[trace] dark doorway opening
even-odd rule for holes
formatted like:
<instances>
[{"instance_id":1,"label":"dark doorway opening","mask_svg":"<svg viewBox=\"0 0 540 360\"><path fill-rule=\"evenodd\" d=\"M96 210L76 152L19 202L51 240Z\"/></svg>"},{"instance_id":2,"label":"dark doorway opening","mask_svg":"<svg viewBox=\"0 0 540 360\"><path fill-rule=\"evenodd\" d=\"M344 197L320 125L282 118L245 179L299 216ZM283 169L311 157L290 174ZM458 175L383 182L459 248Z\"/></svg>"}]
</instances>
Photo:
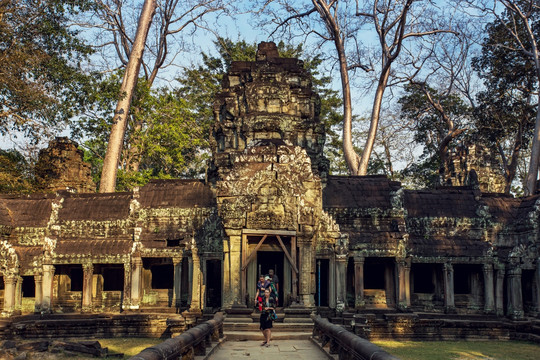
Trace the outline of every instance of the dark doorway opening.
<instances>
[{"instance_id":1,"label":"dark doorway opening","mask_svg":"<svg viewBox=\"0 0 540 360\"><path fill-rule=\"evenodd\" d=\"M348 260L347 266L346 285L346 302L348 306L354 308L355 306L355 288L354 290L355 273L354 260L351 256Z\"/></svg>"},{"instance_id":2,"label":"dark doorway opening","mask_svg":"<svg viewBox=\"0 0 540 360\"><path fill-rule=\"evenodd\" d=\"M221 287L222 281L221 260L213 259L206 261L206 306L213 308L221 308L221 297L222 291Z\"/></svg>"},{"instance_id":3,"label":"dark doorway opening","mask_svg":"<svg viewBox=\"0 0 540 360\"><path fill-rule=\"evenodd\" d=\"M316 265L316 299L315 299L317 306L322 307L329 306L328 297L329 299L329 259L318 259Z\"/></svg>"},{"instance_id":4,"label":"dark doorway opening","mask_svg":"<svg viewBox=\"0 0 540 360\"><path fill-rule=\"evenodd\" d=\"M478 273L478 265L462 264L455 264L454 267L454 292L457 296L457 294L470 294L472 291L472 280L473 274Z\"/></svg>"},{"instance_id":5,"label":"dark doorway opening","mask_svg":"<svg viewBox=\"0 0 540 360\"><path fill-rule=\"evenodd\" d=\"M258 274L268 275L270 269L273 269L278 278L279 282L278 290L279 306L283 306L283 283L284 275L283 271L284 259L284 253L280 251L257 251L257 270Z\"/></svg>"},{"instance_id":6,"label":"dark doorway opening","mask_svg":"<svg viewBox=\"0 0 540 360\"><path fill-rule=\"evenodd\" d=\"M535 309L534 295L535 287L535 270L522 270L522 296L524 308L525 311L534 311Z\"/></svg>"},{"instance_id":7,"label":"dark doorway opening","mask_svg":"<svg viewBox=\"0 0 540 360\"><path fill-rule=\"evenodd\" d=\"M366 259L365 263L364 272L364 289L386 289L385 282L385 273L386 267L384 263L378 262L368 261L371 259Z\"/></svg>"},{"instance_id":8,"label":"dark doorway opening","mask_svg":"<svg viewBox=\"0 0 540 360\"><path fill-rule=\"evenodd\" d=\"M174 275L174 270L172 264L163 264L158 265L154 265L150 267L152 275L151 285L152 289L173 289Z\"/></svg>"},{"instance_id":9,"label":"dark doorway opening","mask_svg":"<svg viewBox=\"0 0 540 360\"><path fill-rule=\"evenodd\" d=\"M434 268L432 264L412 264L413 286L413 293L426 293L431 294L435 292L434 273Z\"/></svg>"},{"instance_id":10,"label":"dark doorway opening","mask_svg":"<svg viewBox=\"0 0 540 360\"><path fill-rule=\"evenodd\" d=\"M35 285L34 276L23 276L22 279L23 279L22 284L22 297L35 297Z\"/></svg>"},{"instance_id":11,"label":"dark doorway opening","mask_svg":"<svg viewBox=\"0 0 540 360\"><path fill-rule=\"evenodd\" d=\"M83 270L81 266L77 267L70 268L69 272L69 276L71 281L71 291L83 291Z\"/></svg>"},{"instance_id":12,"label":"dark doorway opening","mask_svg":"<svg viewBox=\"0 0 540 360\"><path fill-rule=\"evenodd\" d=\"M103 291L123 291L124 283L124 271L123 267L114 267L106 267L102 269L103 281Z\"/></svg>"}]
</instances>

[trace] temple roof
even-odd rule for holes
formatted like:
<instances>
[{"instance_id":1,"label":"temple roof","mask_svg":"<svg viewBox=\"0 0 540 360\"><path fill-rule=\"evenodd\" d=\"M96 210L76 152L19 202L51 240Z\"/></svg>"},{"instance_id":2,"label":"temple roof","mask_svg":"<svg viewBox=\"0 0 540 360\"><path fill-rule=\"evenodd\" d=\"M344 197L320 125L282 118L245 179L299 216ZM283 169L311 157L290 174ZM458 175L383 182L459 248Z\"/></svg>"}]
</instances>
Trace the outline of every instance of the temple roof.
<instances>
[{"instance_id":1,"label":"temple roof","mask_svg":"<svg viewBox=\"0 0 540 360\"><path fill-rule=\"evenodd\" d=\"M328 176L327 183L323 190L323 208L377 208L386 209L391 207L391 192L400 189L400 182L391 181L384 176Z\"/></svg>"},{"instance_id":2,"label":"temple roof","mask_svg":"<svg viewBox=\"0 0 540 360\"><path fill-rule=\"evenodd\" d=\"M21 196L10 196L6 195L0 197L0 225L19 227L45 227L50 219L51 209L51 204L54 197L47 195Z\"/></svg>"},{"instance_id":3,"label":"temple roof","mask_svg":"<svg viewBox=\"0 0 540 360\"><path fill-rule=\"evenodd\" d=\"M145 208L174 207L186 208L197 207L211 207L216 206L216 200L209 185L206 185L203 180L183 180L178 179L174 180L153 180L140 189L139 203Z\"/></svg>"},{"instance_id":4,"label":"temple roof","mask_svg":"<svg viewBox=\"0 0 540 360\"><path fill-rule=\"evenodd\" d=\"M404 207L407 209L408 217L477 217L476 211L480 203L475 197L479 195L479 192L468 187L444 187L434 190L404 190Z\"/></svg>"},{"instance_id":5,"label":"temple roof","mask_svg":"<svg viewBox=\"0 0 540 360\"><path fill-rule=\"evenodd\" d=\"M116 193L94 194L68 194L64 199L63 206L59 209L58 218L59 221L80 221L84 220L99 221L106 221L124 219L129 216L130 206L130 202L132 198L132 193Z\"/></svg>"}]
</instances>

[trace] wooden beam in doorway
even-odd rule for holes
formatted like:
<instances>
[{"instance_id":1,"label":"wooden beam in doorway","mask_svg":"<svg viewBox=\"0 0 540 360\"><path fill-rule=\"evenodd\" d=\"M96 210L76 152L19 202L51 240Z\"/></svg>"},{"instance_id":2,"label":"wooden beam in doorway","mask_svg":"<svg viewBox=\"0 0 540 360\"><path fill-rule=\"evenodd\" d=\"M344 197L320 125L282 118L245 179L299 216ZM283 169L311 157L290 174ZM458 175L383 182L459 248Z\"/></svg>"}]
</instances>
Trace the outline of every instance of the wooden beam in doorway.
<instances>
[{"instance_id":1,"label":"wooden beam in doorway","mask_svg":"<svg viewBox=\"0 0 540 360\"><path fill-rule=\"evenodd\" d=\"M258 250L263 243L266 239L268 235L264 235L255 248L249 255L242 267L242 270L245 270L246 268L253 259L255 256ZM248 250L248 249L246 245L246 254ZM247 241L246 240L246 244L247 246Z\"/></svg>"},{"instance_id":2,"label":"wooden beam in doorway","mask_svg":"<svg viewBox=\"0 0 540 360\"><path fill-rule=\"evenodd\" d=\"M298 273L298 269L295 262L291 257L282 240L280 236L278 235L276 235L277 238L286 256L294 270L297 275Z\"/></svg>"}]
</instances>

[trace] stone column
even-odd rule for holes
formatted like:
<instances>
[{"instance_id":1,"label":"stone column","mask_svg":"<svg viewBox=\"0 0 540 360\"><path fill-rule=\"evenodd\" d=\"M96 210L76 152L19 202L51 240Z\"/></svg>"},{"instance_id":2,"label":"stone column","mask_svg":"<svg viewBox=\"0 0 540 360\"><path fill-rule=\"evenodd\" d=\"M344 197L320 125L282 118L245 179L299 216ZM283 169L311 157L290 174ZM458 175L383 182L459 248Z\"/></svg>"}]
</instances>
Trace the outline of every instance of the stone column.
<instances>
[{"instance_id":1,"label":"stone column","mask_svg":"<svg viewBox=\"0 0 540 360\"><path fill-rule=\"evenodd\" d=\"M82 263L83 273L83 278L82 301L82 312L92 312L92 297L93 275L93 263Z\"/></svg>"},{"instance_id":2,"label":"stone column","mask_svg":"<svg viewBox=\"0 0 540 360\"><path fill-rule=\"evenodd\" d=\"M200 260L197 249L193 246L192 251L193 268L192 277L192 285L191 302L189 310L190 313L202 313L201 304L202 289L201 288L201 278L202 276L200 264Z\"/></svg>"},{"instance_id":3,"label":"stone column","mask_svg":"<svg viewBox=\"0 0 540 360\"><path fill-rule=\"evenodd\" d=\"M362 308L365 306L364 291L364 266L365 258L361 256L354 256L354 261L355 279L354 277L355 285L355 308Z\"/></svg>"},{"instance_id":4,"label":"stone column","mask_svg":"<svg viewBox=\"0 0 540 360\"><path fill-rule=\"evenodd\" d=\"M300 280L299 289L300 301L303 306L308 307L314 307L315 305L314 292L312 292L312 282L314 286L315 279L313 275L315 274L315 263L313 262L311 242L302 241L298 243L299 251L299 282ZM330 277L331 280L336 277Z\"/></svg>"},{"instance_id":5,"label":"stone column","mask_svg":"<svg viewBox=\"0 0 540 360\"><path fill-rule=\"evenodd\" d=\"M451 263L443 263L444 281L444 303L446 312L455 312L454 293L454 272L453 267Z\"/></svg>"},{"instance_id":6,"label":"stone column","mask_svg":"<svg viewBox=\"0 0 540 360\"><path fill-rule=\"evenodd\" d=\"M330 258L329 261L329 287L328 285L329 292L328 297L329 295L328 303L330 308L336 308L337 302L337 293L336 291L337 287L335 281L331 281L336 278L336 263L335 258ZM299 271L302 273L302 270Z\"/></svg>"},{"instance_id":7,"label":"stone column","mask_svg":"<svg viewBox=\"0 0 540 360\"><path fill-rule=\"evenodd\" d=\"M132 258L131 295L131 302L130 309L139 309L140 297L141 282L142 268L143 263L141 257Z\"/></svg>"},{"instance_id":8,"label":"stone column","mask_svg":"<svg viewBox=\"0 0 540 360\"><path fill-rule=\"evenodd\" d=\"M536 261L536 267L534 283L535 283L535 293L533 294L535 307L536 312L540 314L540 259L539 257Z\"/></svg>"},{"instance_id":9,"label":"stone column","mask_svg":"<svg viewBox=\"0 0 540 360\"><path fill-rule=\"evenodd\" d=\"M524 314L523 308L522 289L521 277L522 273L522 269L516 265L508 270L508 311L508 315L515 319L519 319L523 318Z\"/></svg>"},{"instance_id":10,"label":"stone column","mask_svg":"<svg viewBox=\"0 0 540 360\"><path fill-rule=\"evenodd\" d=\"M128 261L124 261L124 276L123 293L122 306L122 310L129 310L131 305L131 280L132 270L131 263Z\"/></svg>"},{"instance_id":11,"label":"stone column","mask_svg":"<svg viewBox=\"0 0 540 360\"><path fill-rule=\"evenodd\" d=\"M192 256L189 256L188 259L188 280L192 285L193 279L193 260ZM192 291L192 286L191 286L190 287L188 283L188 291L187 304L189 306L191 305ZM232 285L232 280L231 283Z\"/></svg>"},{"instance_id":12,"label":"stone column","mask_svg":"<svg viewBox=\"0 0 540 360\"><path fill-rule=\"evenodd\" d=\"M347 262L348 258L346 254L336 254L336 275L335 280L336 284L337 306L341 308L342 311L347 305L346 300L346 274Z\"/></svg>"},{"instance_id":13,"label":"stone column","mask_svg":"<svg viewBox=\"0 0 540 360\"><path fill-rule=\"evenodd\" d=\"M227 234L230 234L229 241L230 247L229 251L230 261L229 265L230 267L230 281L232 300L232 305L245 307L246 303L242 293L242 272L241 268L242 266L241 262L242 240L241 231L233 230L228 230Z\"/></svg>"},{"instance_id":14,"label":"stone column","mask_svg":"<svg viewBox=\"0 0 540 360\"><path fill-rule=\"evenodd\" d=\"M23 278L20 276L18 276L17 279L15 291L15 313L19 315L22 311L22 296L23 298L22 290L22 286Z\"/></svg>"},{"instance_id":15,"label":"stone column","mask_svg":"<svg viewBox=\"0 0 540 360\"><path fill-rule=\"evenodd\" d=\"M7 317L12 316L15 308L15 296L17 280L18 276L16 275L4 275L4 308L2 314L3 317Z\"/></svg>"},{"instance_id":16,"label":"stone column","mask_svg":"<svg viewBox=\"0 0 540 360\"><path fill-rule=\"evenodd\" d=\"M495 311L497 316L504 316L504 288L505 268L503 264L497 264L496 267L496 272L495 305Z\"/></svg>"},{"instance_id":17,"label":"stone column","mask_svg":"<svg viewBox=\"0 0 540 360\"><path fill-rule=\"evenodd\" d=\"M404 310L410 308L410 279L411 259L399 259L395 262L397 263L398 289L398 309Z\"/></svg>"},{"instance_id":18,"label":"stone column","mask_svg":"<svg viewBox=\"0 0 540 360\"><path fill-rule=\"evenodd\" d=\"M174 268L173 293L173 299L172 303L173 305L176 309L180 308L181 304L181 279L182 261L182 257L176 257L172 259L173 261Z\"/></svg>"},{"instance_id":19,"label":"stone column","mask_svg":"<svg viewBox=\"0 0 540 360\"><path fill-rule=\"evenodd\" d=\"M493 264L483 264L484 282L484 312L488 314L492 314L495 309L494 289L493 276Z\"/></svg>"},{"instance_id":20,"label":"stone column","mask_svg":"<svg viewBox=\"0 0 540 360\"><path fill-rule=\"evenodd\" d=\"M43 279L42 275L34 275L35 287L35 307L34 312L40 312L42 308L43 295L43 291L42 287Z\"/></svg>"},{"instance_id":21,"label":"stone column","mask_svg":"<svg viewBox=\"0 0 540 360\"><path fill-rule=\"evenodd\" d=\"M47 312L52 312L52 297L53 283L55 268L53 265L49 264L47 265L43 265L43 289L42 311Z\"/></svg>"}]
</instances>

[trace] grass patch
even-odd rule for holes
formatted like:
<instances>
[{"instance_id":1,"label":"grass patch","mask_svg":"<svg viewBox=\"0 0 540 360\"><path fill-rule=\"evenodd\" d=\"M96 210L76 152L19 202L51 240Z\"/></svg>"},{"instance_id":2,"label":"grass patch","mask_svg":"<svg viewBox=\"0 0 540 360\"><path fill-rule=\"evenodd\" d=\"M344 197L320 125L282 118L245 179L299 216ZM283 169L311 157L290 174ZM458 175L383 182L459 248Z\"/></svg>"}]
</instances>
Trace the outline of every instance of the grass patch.
<instances>
[{"instance_id":1,"label":"grass patch","mask_svg":"<svg viewBox=\"0 0 540 360\"><path fill-rule=\"evenodd\" d=\"M422 342L416 341L394 341L378 340L372 342L391 354L403 360L495 360L535 360L540 358L540 345L534 343L514 341L426 341Z\"/></svg>"},{"instance_id":2,"label":"grass patch","mask_svg":"<svg viewBox=\"0 0 540 360\"><path fill-rule=\"evenodd\" d=\"M95 339L99 341L102 347L107 347L109 350L109 352L120 353L124 353L124 358L126 359L133 356L137 354L146 348L160 343L164 341L164 339L154 338L107 338L103 339Z\"/></svg>"}]
</instances>

